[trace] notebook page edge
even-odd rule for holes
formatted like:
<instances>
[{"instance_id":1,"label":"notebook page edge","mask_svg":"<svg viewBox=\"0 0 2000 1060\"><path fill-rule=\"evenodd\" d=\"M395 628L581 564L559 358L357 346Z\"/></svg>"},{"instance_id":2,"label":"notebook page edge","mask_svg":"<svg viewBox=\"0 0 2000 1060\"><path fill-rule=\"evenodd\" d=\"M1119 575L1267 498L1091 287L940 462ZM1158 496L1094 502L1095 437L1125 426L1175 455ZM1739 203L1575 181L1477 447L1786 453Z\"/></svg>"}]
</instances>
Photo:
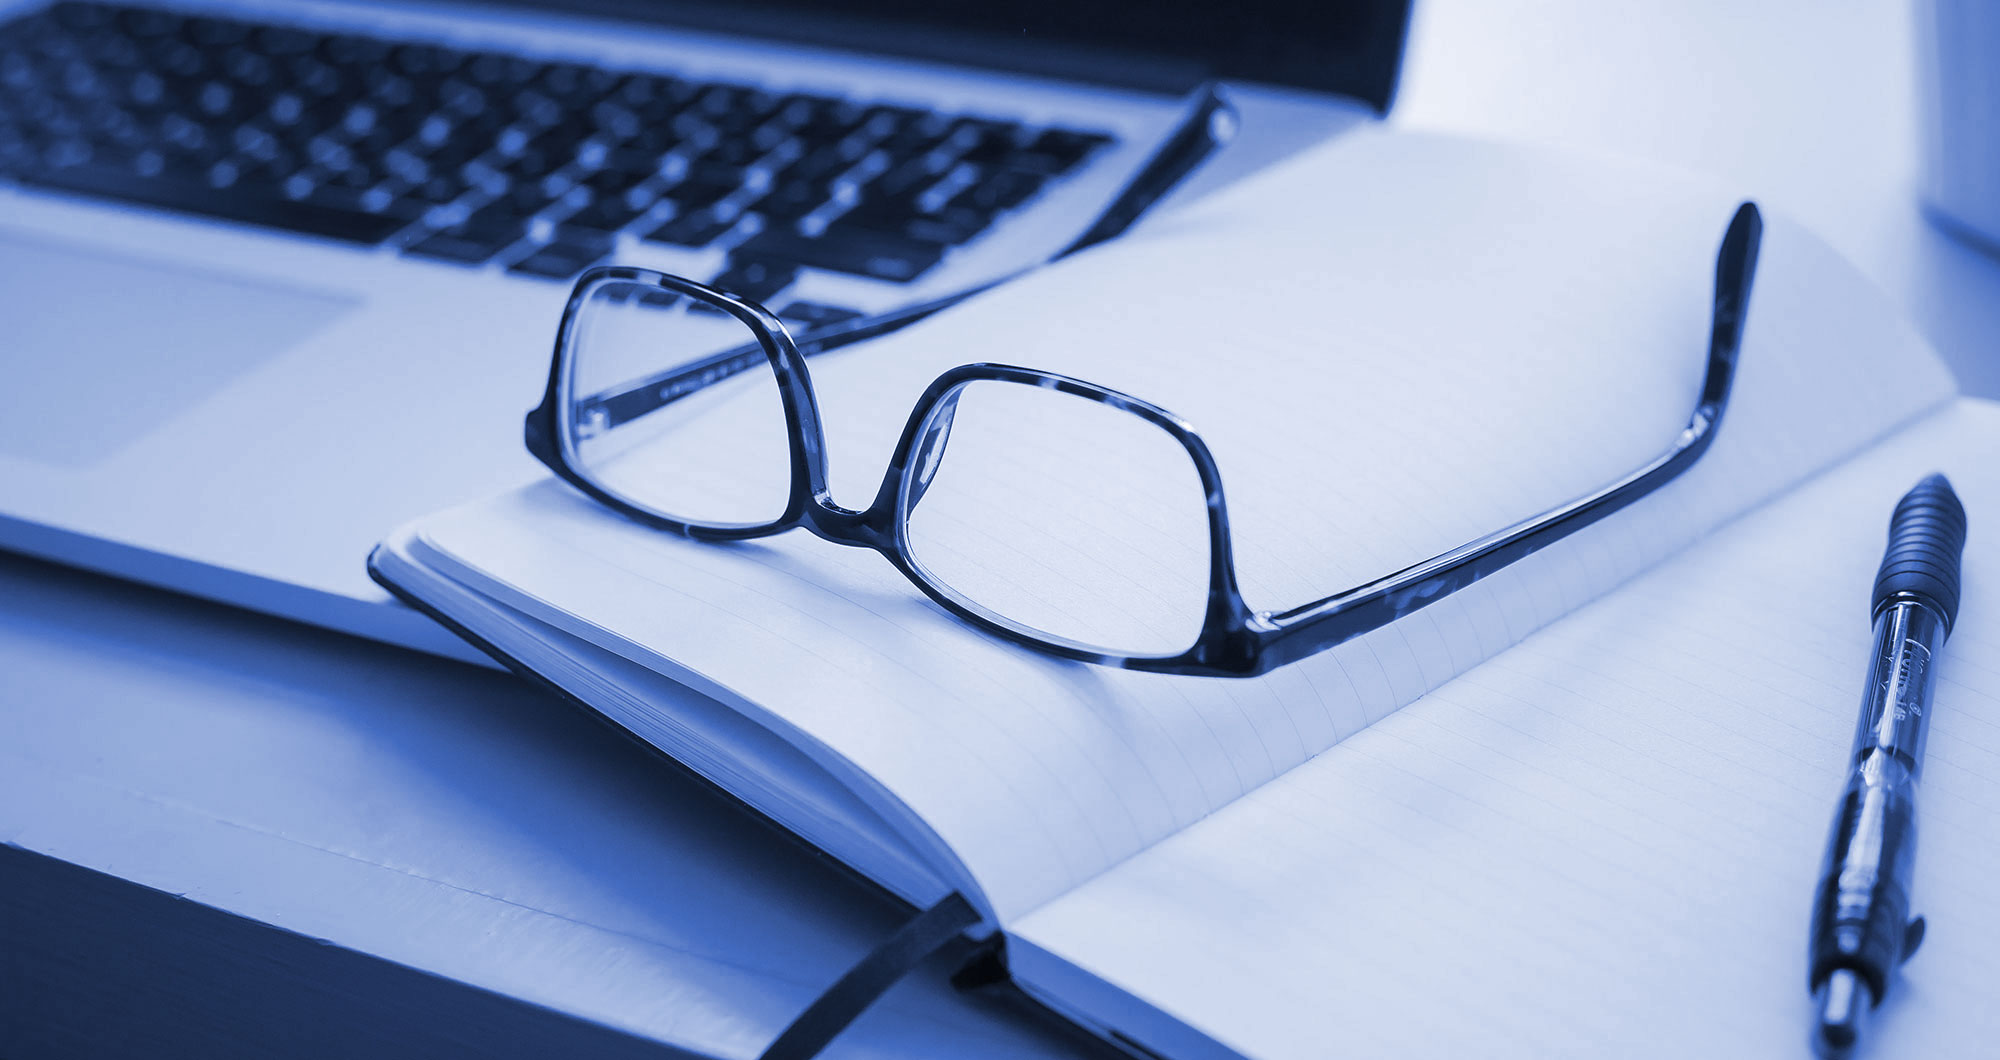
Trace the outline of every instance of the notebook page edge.
<instances>
[{"instance_id":1,"label":"notebook page edge","mask_svg":"<svg viewBox=\"0 0 2000 1060\"><path fill-rule=\"evenodd\" d=\"M952 888L895 824L866 799L810 755L784 739L782 729L764 724L718 697L507 604L452 576L457 565L423 541L422 520L398 531L383 543L384 571L410 591L424 593L434 606L449 607L452 618L649 744L670 755L806 841L913 904L924 906L941 898ZM778 757L789 752L811 774L792 795L804 803L822 803L823 826L844 836L822 844L823 830L801 827L800 816L731 782L703 759L725 756L725 744L715 740L715 726L729 723L703 709L701 721L680 728L709 727L708 734L690 731L678 741L657 740L635 730L646 725L626 712L607 714L606 690L574 678L591 674L599 687L607 682L624 686L620 694L649 701L664 691L683 710L691 701L704 701L749 725L748 731L730 734L739 748L751 733L771 736L783 750L746 760L768 772L783 766ZM648 691L637 688L629 678L606 673L606 664L622 664L657 686ZM770 778L765 783L796 784L799 778ZM709 739L707 749L692 748L686 741Z\"/></svg>"}]
</instances>

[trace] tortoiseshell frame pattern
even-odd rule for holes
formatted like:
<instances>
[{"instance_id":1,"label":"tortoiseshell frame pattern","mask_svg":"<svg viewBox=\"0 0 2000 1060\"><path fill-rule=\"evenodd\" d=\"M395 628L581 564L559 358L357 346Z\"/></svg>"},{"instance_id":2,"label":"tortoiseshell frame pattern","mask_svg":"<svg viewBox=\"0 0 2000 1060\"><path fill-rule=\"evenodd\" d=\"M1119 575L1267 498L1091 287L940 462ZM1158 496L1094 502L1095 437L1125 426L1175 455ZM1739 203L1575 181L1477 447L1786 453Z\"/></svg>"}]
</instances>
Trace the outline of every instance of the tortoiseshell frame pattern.
<instances>
[{"instance_id":1,"label":"tortoiseshell frame pattern","mask_svg":"<svg viewBox=\"0 0 2000 1060\"><path fill-rule=\"evenodd\" d=\"M1670 449L1614 483L1519 523L1358 587L1282 612L1252 612L1239 594L1220 472L1207 446L1184 420L1141 399L1056 373L994 363L974 363L947 370L927 387L907 421L878 492L868 509L857 511L835 505L828 490L824 434L805 358L821 348L801 348L777 317L757 304L695 282L646 269L598 267L581 275L564 312L544 401L525 418L527 448L564 480L602 503L647 525L700 540L740 540L803 528L828 541L876 550L938 605L959 618L1006 640L1069 659L1151 672L1232 677L1254 676L1331 648L1425 607L1629 505L1689 468L1710 446L1726 407L1744 328L1763 224L1756 207L1747 201L1736 211L1718 252L1708 360L1698 404ZM924 487L912 474L929 446L943 436L962 388L979 380L1046 387L1138 415L1175 438L1194 462L1206 497L1210 544L1209 601L1196 643L1177 655L1121 656L1022 627L960 596L931 577L910 553L906 514ZM575 414L568 389L570 345L579 308L594 291L612 282L646 285L707 302L747 325L776 376L790 433L791 485L785 512L768 523L722 526L684 523L601 489L572 459L566 417ZM683 370L645 383L665 386L647 407L656 407L702 384ZM741 371L747 348L703 361L709 382Z\"/></svg>"}]
</instances>

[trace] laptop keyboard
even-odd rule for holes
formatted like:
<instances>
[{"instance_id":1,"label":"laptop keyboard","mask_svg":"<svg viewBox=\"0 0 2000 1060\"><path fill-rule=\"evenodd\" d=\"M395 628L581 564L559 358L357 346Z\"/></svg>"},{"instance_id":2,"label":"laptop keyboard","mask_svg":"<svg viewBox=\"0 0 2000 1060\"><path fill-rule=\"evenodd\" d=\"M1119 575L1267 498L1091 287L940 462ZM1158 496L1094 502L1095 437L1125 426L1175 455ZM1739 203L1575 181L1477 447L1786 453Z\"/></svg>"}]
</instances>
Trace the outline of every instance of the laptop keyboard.
<instances>
[{"instance_id":1,"label":"laptop keyboard","mask_svg":"<svg viewBox=\"0 0 2000 1060\"><path fill-rule=\"evenodd\" d=\"M609 256L619 233L678 247L726 246L731 261L717 283L750 297L775 296L803 266L900 283L915 279L1113 141L1108 134L818 95L383 38L99 3L63 2L0 26L0 173L23 183L366 245L390 244L406 255L465 265L499 264L515 274L563 281ZM826 306L798 306L794 317L843 312Z\"/></svg>"}]
</instances>

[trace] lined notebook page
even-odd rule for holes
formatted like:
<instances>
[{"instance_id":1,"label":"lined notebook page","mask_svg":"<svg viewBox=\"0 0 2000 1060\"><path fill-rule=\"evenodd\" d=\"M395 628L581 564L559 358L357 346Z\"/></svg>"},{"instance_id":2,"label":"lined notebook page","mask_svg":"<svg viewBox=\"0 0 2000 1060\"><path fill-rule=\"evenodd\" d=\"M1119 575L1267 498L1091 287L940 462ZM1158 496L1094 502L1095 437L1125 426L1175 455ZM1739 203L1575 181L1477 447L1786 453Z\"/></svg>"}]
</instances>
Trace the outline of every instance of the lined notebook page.
<instances>
[{"instance_id":1,"label":"lined notebook page","mask_svg":"<svg viewBox=\"0 0 2000 1060\"><path fill-rule=\"evenodd\" d=\"M1047 270L886 341L815 360L838 500L859 507L871 496L914 396L943 366L987 358L1049 368L1125 389L1184 415L1212 442L1229 493L1246 593L1255 607L1289 608L1445 549L1599 485L1666 447L1691 408L1706 346L1715 248L1736 201L1650 172L1441 138L1366 135L1339 142L1138 237ZM735 704L872 785L921 847L950 849L1002 919L1036 906L1235 800L1951 393L1947 373L1866 283L1811 236L1774 219L1767 236L1738 384L1717 444L1689 475L1625 513L1392 627L1256 681L1159 677L1055 661L979 634L929 605L878 556L793 534L733 548L675 540L615 517L554 482L426 520L419 532L460 580ZM1020 551L1064 547L1022 537Z\"/></svg>"},{"instance_id":2,"label":"lined notebook page","mask_svg":"<svg viewBox=\"0 0 2000 1060\"><path fill-rule=\"evenodd\" d=\"M2000 470L2000 404L1964 401L1457 679L1277 781L1016 924L1015 972L1059 984L1064 970L1033 951L1055 952L1249 1056L1756 1057L1806 1056L1806 917L1855 722L1870 646L1868 599L1892 506L1926 472L1945 470L1964 501L1971 523L1961 615L1943 656L1922 792L1914 905L1931 929L1869 1035L1869 1057L1984 1056L2000 1027L1991 992L2000 971L2000 912L1992 898L2000 862Z\"/></svg>"}]
</instances>

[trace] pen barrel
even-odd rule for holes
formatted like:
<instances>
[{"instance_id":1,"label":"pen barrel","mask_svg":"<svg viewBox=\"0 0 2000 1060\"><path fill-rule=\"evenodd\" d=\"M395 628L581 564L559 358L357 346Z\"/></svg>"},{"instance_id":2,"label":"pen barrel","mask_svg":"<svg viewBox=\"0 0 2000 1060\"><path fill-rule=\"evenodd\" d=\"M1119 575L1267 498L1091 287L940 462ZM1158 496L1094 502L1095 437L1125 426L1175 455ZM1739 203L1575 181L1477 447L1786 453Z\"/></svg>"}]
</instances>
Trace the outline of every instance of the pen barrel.
<instances>
[{"instance_id":1,"label":"pen barrel","mask_svg":"<svg viewBox=\"0 0 2000 1060\"><path fill-rule=\"evenodd\" d=\"M1851 969L1866 981L1877 1004L1885 996L1894 970L1915 941L1909 923L1908 881L1916 852L1915 781L1892 755L1872 749L1850 779L1836 816L1814 903L1809 958L1809 990L1816 993L1835 969Z\"/></svg>"},{"instance_id":2,"label":"pen barrel","mask_svg":"<svg viewBox=\"0 0 2000 1060\"><path fill-rule=\"evenodd\" d=\"M1871 753L1881 752L1893 758L1914 783L1921 777L1932 699L1936 685L1935 656L1942 650L1948 631L1941 615L1926 603L1904 599L1877 613L1874 626L1873 654L1849 761L1855 777L1861 777Z\"/></svg>"}]
</instances>

